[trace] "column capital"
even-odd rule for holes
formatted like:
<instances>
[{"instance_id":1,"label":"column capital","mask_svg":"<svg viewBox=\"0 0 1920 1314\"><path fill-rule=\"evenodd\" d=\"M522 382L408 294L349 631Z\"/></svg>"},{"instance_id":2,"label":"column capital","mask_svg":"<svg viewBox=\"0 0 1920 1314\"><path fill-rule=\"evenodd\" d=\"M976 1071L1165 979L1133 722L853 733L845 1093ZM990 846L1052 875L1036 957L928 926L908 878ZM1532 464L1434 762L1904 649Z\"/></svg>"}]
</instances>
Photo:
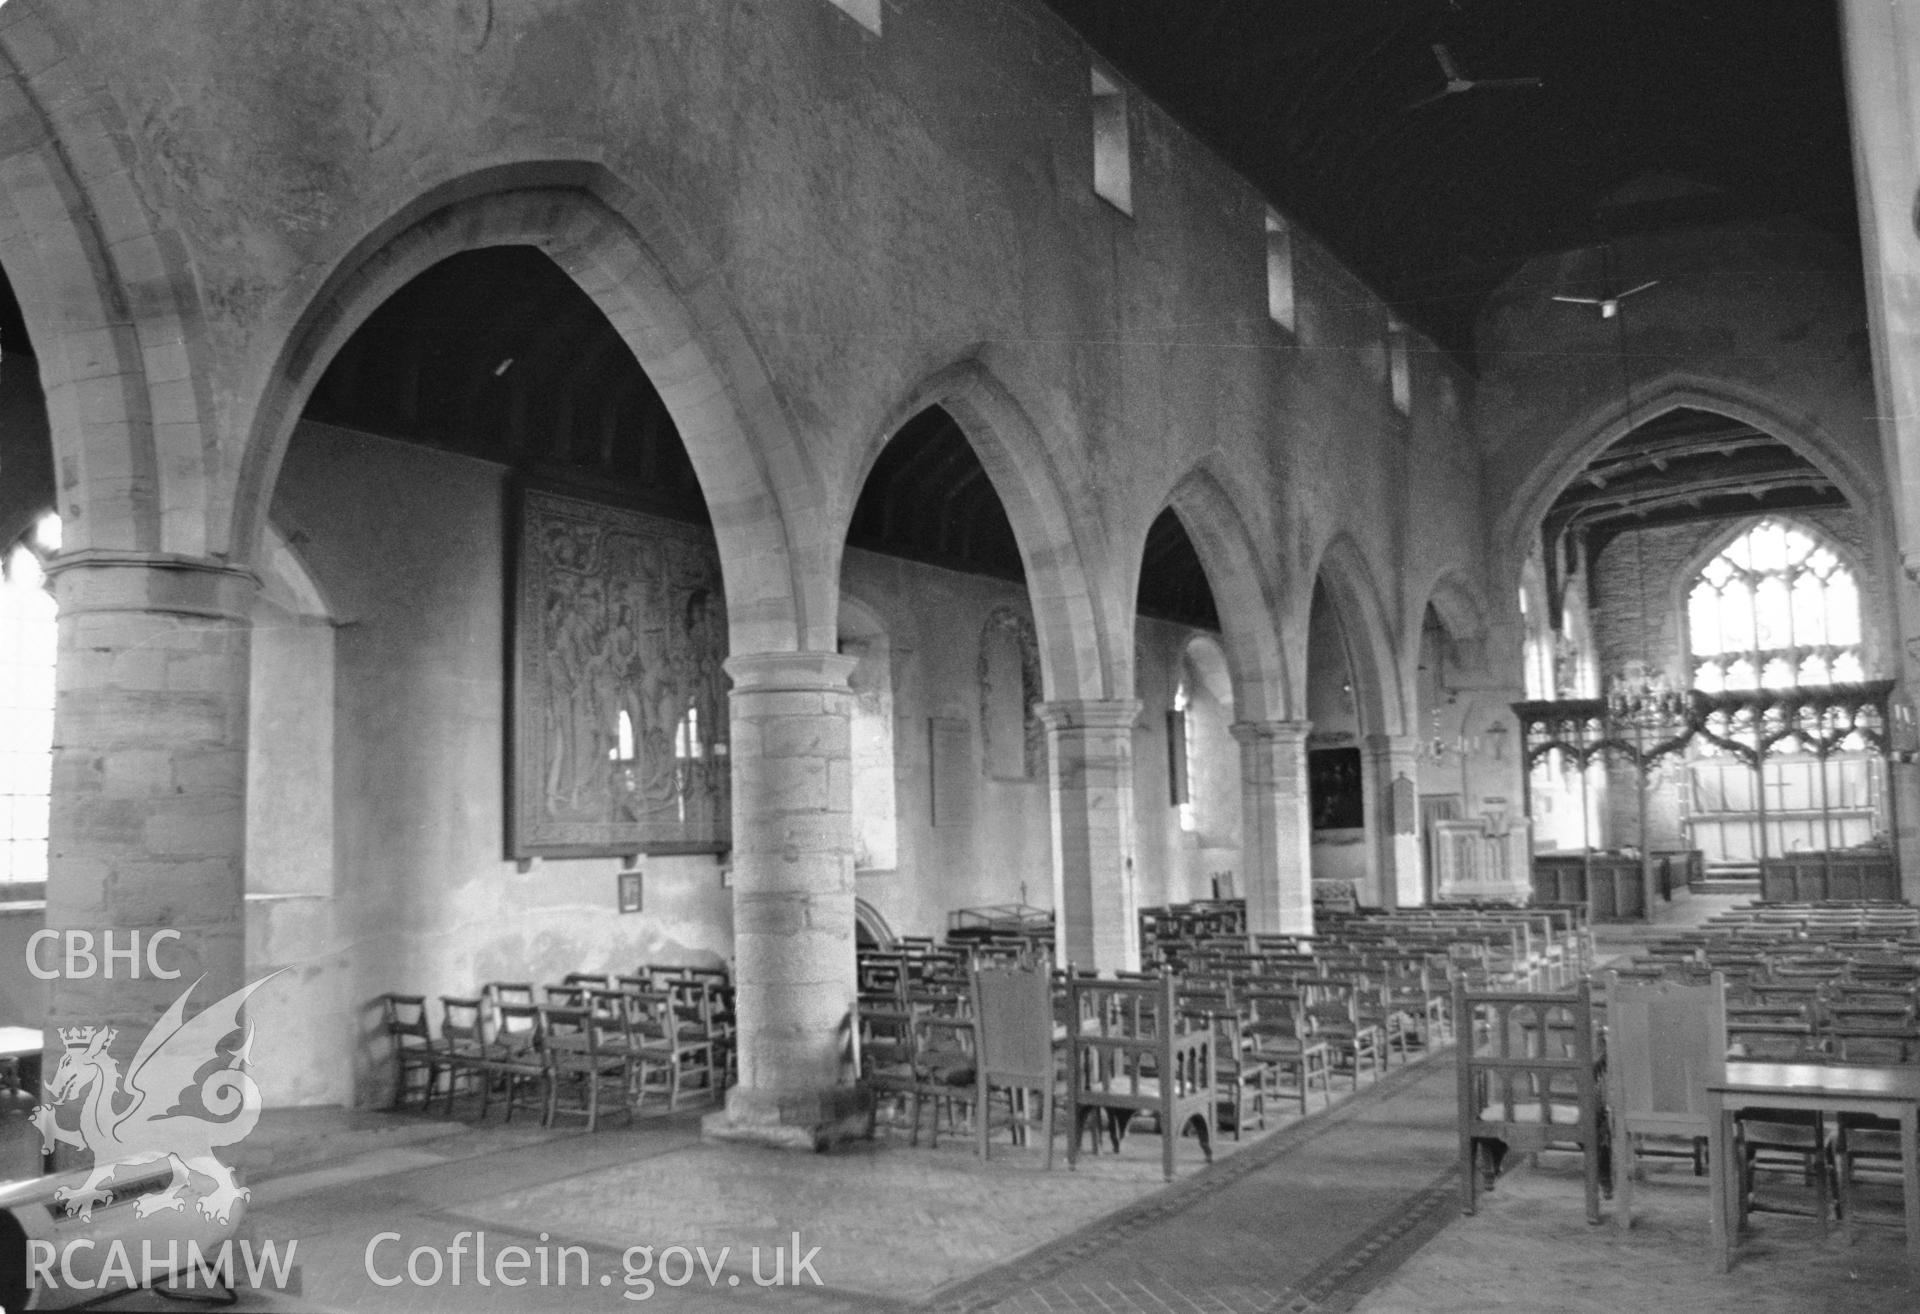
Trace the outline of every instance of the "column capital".
<instances>
[{"instance_id":1,"label":"column capital","mask_svg":"<svg viewBox=\"0 0 1920 1314\"><path fill-rule=\"evenodd\" d=\"M1236 721L1228 727L1230 734L1243 745L1251 746L1266 743L1271 743L1286 746L1305 745L1312 727L1312 722L1305 720L1270 720L1266 721Z\"/></svg>"},{"instance_id":2,"label":"column capital","mask_svg":"<svg viewBox=\"0 0 1920 1314\"><path fill-rule=\"evenodd\" d=\"M1362 740L1362 745L1367 752L1374 755L1411 754L1417 750L1418 737L1410 734L1375 734L1366 734Z\"/></svg>"},{"instance_id":3,"label":"column capital","mask_svg":"<svg viewBox=\"0 0 1920 1314\"><path fill-rule=\"evenodd\" d=\"M136 612L246 621L261 583L251 570L227 561L166 553L89 549L56 555L45 567L62 615Z\"/></svg>"},{"instance_id":4,"label":"column capital","mask_svg":"<svg viewBox=\"0 0 1920 1314\"><path fill-rule=\"evenodd\" d=\"M1118 699L1102 700L1080 699L1047 701L1037 705L1036 712L1050 731L1084 729L1131 730L1138 720L1143 703L1136 699Z\"/></svg>"},{"instance_id":5,"label":"column capital","mask_svg":"<svg viewBox=\"0 0 1920 1314\"><path fill-rule=\"evenodd\" d=\"M834 653L807 651L784 651L730 656L724 661L724 668L732 680L734 692L848 692L850 675L859 663L857 658Z\"/></svg>"}]
</instances>

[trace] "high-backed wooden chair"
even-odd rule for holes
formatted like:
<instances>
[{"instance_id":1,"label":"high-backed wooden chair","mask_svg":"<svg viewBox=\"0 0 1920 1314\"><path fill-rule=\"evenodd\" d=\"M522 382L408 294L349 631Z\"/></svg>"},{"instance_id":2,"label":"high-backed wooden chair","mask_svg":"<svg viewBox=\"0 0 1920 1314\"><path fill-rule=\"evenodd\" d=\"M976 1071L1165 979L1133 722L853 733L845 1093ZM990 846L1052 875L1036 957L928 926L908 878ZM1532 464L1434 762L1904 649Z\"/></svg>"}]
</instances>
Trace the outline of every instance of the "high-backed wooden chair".
<instances>
[{"instance_id":1,"label":"high-backed wooden chair","mask_svg":"<svg viewBox=\"0 0 1920 1314\"><path fill-rule=\"evenodd\" d=\"M1717 972L1706 985L1623 980L1609 973L1607 984L1607 1090L1619 1194L1614 1221L1623 1229L1631 1226L1632 1193L1642 1153L1682 1153L1693 1162L1696 1173L1705 1173L1705 1150L1711 1132L1706 1097L1707 1083L1724 1077L1727 1046L1725 981Z\"/></svg>"},{"instance_id":2,"label":"high-backed wooden chair","mask_svg":"<svg viewBox=\"0 0 1920 1314\"><path fill-rule=\"evenodd\" d=\"M1474 1213L1480 1189L1491 1190L1504 1156L1511 1151L1571 1150L1582 1154L1588 1222L1599 1223L1603 1146L1590 984L1581 980L1571 993L1469 991L1464 980L1455 980L1452 1014L1456 1038L1459 1127L1465 1213Z\"/></svg>"},{"instance_id":3,"label":"high-backed wooden chair","mask_svg":"<svg viewBox=\"0 0 1920 1314\"><path fill-rule=\"evenodd\" d=\"M1069 1104L1073 1112L1073 1130L1068 1149L1069 1167L1076 1165L1082 1127L1103 1117L1110 1118L1116 1151L1128 1123L1140 1113L1155 1115L1162 1138L1163 1176L1172 1180L1175 1142L1189 1125L1197 1129L1206 1159L1211 1162L1215 1120L1214 1030L1207 1022L1187 1018L1179 1009L1173 976L1164 974L1155 980L1112 980L1070 977L1068 1016L1091 1019L1069 1034Z\"/></svg>"},{"instance_id":4,"label":"high-backed wooden chair","mask_svg":"<svg viewBox=\"0 0 1920 1314\"><path fill-rule=\"evenodd\" d=\"M983 1159L989 1156L989 1113L994 1090L1007 1093L1010 1119L1017 1143L1029 1125L1038 1125L1045 1145L1045 1167L1052 1167L1054 1114L1059 1085L1053 1038L1053 1006L1050 968L1043 962L1031 967L984 967L971 973L977 1091L975 1116L978 1150ZM1034 1098L1038 1103L1037 1115L1031 1112Z\"/></svg>"}]
</instances>

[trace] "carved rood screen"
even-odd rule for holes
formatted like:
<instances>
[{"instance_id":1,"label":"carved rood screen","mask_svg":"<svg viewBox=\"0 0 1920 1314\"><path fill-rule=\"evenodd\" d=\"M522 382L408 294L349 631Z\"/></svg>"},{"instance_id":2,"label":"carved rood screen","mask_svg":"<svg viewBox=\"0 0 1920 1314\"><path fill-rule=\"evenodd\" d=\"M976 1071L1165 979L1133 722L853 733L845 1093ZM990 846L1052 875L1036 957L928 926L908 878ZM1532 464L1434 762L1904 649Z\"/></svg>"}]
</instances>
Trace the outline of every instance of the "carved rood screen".
<instances>
[{"instance_id":1,"label":"carved rood screen","mask_svg":"<svg viewBox=\"0 0 1920 1314\"><path fill-rule=\"evenodd\" d=\"M1889 699L1894 681L1880 680L1847 684L1717 692L1693 690L1670 696L1657 707L1624 708L1599 698L1514 703L1513 708L1520 722L1528 767L1557 750L1581 768L1598 758L1614 757L1647 772L1662 758L1689 750L1728 753L1757 767L1762 758L1781 753L1807 754L1823 759L1841 752L1886 753Z\"/></svg>"},{"instance_id":2,"label":"carved rood screen","mask_svg":"<svg viewBox=\"0 0 1920 1314\"><path fill-rule=\"evenodd\" d=\"M707 530L531 487L522 493L516 581L509 852L514 857L725 851L731 846L725 608L717 553Z\"/></svg>"}]
</instances>

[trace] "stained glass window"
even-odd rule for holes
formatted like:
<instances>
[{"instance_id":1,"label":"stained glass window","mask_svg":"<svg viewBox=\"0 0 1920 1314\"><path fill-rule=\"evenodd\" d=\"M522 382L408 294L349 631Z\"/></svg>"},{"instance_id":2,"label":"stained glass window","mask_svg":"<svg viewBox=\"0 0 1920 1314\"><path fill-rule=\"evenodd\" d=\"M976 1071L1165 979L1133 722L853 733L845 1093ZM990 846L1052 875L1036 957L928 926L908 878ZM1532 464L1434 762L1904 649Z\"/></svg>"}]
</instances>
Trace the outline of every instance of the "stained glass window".
<instances>
[{"instance_id":1,"label":"stained glass window","mask_svg":"<svg viewBox=\"0 0 1920 1314\"><path fill-rule=\"evenodd\" d=\"M1859 592L1853 573L1826 544L1799 527L1768 519L1756 523L1704 567L1687 597L1694 686L1707 692L1855 682L1863 679Z\"/></svg>"}]
</instances>

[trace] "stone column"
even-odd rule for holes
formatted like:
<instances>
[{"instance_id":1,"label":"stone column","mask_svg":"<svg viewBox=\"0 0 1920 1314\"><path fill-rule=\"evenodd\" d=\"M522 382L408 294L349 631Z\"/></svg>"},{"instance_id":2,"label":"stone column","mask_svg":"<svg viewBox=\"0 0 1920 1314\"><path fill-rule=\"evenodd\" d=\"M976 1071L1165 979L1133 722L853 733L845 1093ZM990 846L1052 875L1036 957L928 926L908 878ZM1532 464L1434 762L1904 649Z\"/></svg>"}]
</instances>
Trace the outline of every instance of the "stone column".
<instances>
[{"instance_id":1,"label":"stone column","mask_svg":"<svg viewBox=\"0 0 1920 1314\"><path fill-rule=\"evenodd\" d=\"M125 1062L163 1010L202 975L190 1006L205 1005L242 986L245 967L244 871L250 652L249 610L258 585L252 575L220 563L155 554L86 551L55 559L50 568L59 629L46 928L57 936L33 955L41 971L53 971L47 1027L113 1025L121 1031L112 1049ZM63 951L91 945L92 960Z\"/></svg>"},{"instance_id":2,"label":"stone column","mask_svg":"<svg viewBox=\"0 0 1920 1314\"><path fill-rule=\"evenodd\" d=\"M1048 732L1053 832L1057 961L1104 970L1139 968L1139 951L1134 839L1132 736L1141 705L1137 700L1077 700L1042 703L1038 710Z\"/></svg>"},{"instance_id":3,"label":"stone column","mask_svg":"<svg viewBox=\"0 0 1920 1314\"><path fill-rule=\"evenodd\" d=\"M1418 806L1416 740L1411 735L1366 735L1363 746L1368 795L1367 822L1380 903L1385 907L1417 906L1424 902L1422 882Z\"/></svg>"},{"instance_id":4,"label":"stone column","mask_svg":"<svg viewBox=\"0 0 1920 1314\"><path fill-rule=\"evenodd\" d=\"M1894 545L1906 577L1895 581L1896 653L1902 654L1899 674L1909 701L1920 691L1920 607L1920 427L1920 238L1914 226L1915 195L1920 193L1920 82L1912 75L1920 56L1920 9L1892 0L1844 0L1842 8L1843 47L1864 270L1864 287L1877 401L1875 408L1890 487ZM1895 840L1905 899L1920 899L1920 772L1898 765L1888 770L1898 833Z\"/></svg>"},{"instance_id":5,"label":"stone column","mask_svg":"<svg viewBox=\"0 0 1920 1314\"><path fill-rule=\"evenodd\" d=\"M790 652L731 656L731 732L736 1003L739 1080L724 1109L706 1117L707 1137L810 1150L867 1133L865 1106L851 1062L856 982L854 853L851 820L851 725L853 698L847 681L857 661L837 654Z\"/></svg>"},{"instance_id":6,"label":"stone column","mask_svg":"<svg viewBox=\"0 0 1920 1314\"><path fill-rule=\"evenodd\" d=\"M1229 728L1239 744L1242 797L1242 866L1246 873L1245 890L1250 931L1262 933L1312 934L1313 928L1310 795L1306 748L1311 723L1305 721L1237 722Z\"/></svg>"}]
</instances>

